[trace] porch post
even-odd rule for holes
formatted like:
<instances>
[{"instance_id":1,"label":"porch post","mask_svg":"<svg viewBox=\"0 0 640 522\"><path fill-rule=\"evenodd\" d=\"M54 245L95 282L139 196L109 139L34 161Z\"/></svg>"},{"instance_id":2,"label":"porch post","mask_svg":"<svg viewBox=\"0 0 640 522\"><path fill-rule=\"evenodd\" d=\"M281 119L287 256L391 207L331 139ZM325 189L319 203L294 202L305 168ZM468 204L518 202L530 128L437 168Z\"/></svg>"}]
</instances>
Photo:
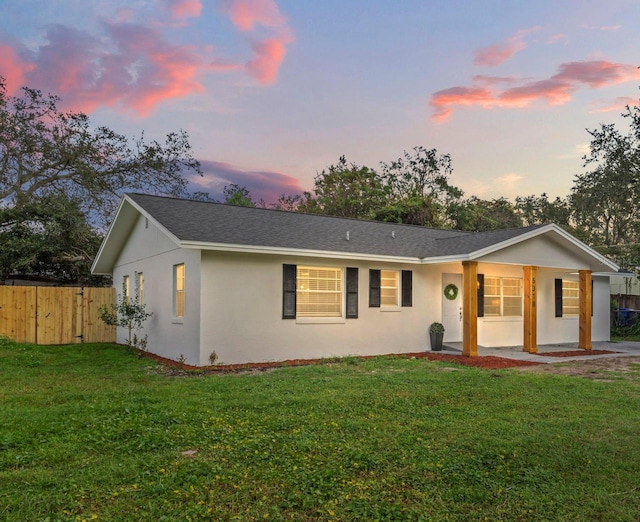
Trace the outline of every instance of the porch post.
<instances>
[{"instance_id":1,"label":"porch post","mask_svg":"<svg viewBox=\"0 0 640 522\"><path fill-rule=\"evenodd\" d=\"M578 347L582 349L588 350L592 349L592 286L592 272L589 270L579 270L579 340Z\"/></svg>"},{"instance_id":2,"label":"porch post","mask_svg":"<svg viewBox=\"0 0 640 522\"><path fill-rule=\"evenodd\" d=\"M477 331L478 287L477 274L477 262L473 261L462 261L463 269L463 355L468 356L478 356Z\"/></svg>"},{"instance_id":3,"label":"porch post","mask_svg":"<svg viewBox=\"0 0 640 522\"><path fill-rule=\"evenodd\" d=\"M523 336L523 352L537 353L537 273L538 267L534 266L524 266L524 319L523 323L524 327Z\"/></svg>"}]
</instances>

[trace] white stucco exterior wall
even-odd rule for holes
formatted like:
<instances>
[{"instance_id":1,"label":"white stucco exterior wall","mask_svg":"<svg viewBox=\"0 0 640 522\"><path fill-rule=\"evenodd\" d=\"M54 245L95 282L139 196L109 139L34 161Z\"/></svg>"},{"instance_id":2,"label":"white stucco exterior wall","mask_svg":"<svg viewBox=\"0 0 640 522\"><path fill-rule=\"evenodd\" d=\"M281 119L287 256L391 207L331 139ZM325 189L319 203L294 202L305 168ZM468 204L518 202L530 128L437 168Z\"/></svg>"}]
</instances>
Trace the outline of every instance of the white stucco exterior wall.
<instances>
[{"instance_id":1,"label":"white stucco exterior wall","mask_svg":"<svg viewBox=\"0 0 640 522\"><path fill-rule=\"evenodd\" d=\"M335 356L388 354L423 351L429 348L427 331L429 323L439 317L440 301L440 272L424 266L331 260L303 257L203 252L202 261L203 274L201 335L202 343L201 364L209 364L210 352L215 351L221 364L321 358ZM282 264L341 268L354 267L359 268L358 319L282 319ZM413 307L396 307L388 311L383 308L369 308L369 268L413 271Z\"/></svg>"},{"instance_id":2,"label":"white stucco exterior wall","mask_svg":"<svg viewBox=\"0 0 640 522\"><path fill-rule=\"evenodd\" d=\"M389 264L288 256L244 254L205 251L202 255L202 297L200 335L202 341L200 365L210 365L210 356L214 351L220 364L308 359L336 356L411 353L429 349L428 325L442 318L442 273L461 273L461 263L435 265ZM334 319L311 321L303 319L282 319L282 264L295 264L299 266L355 267L359 269L359 315L357 319ZM554 278L577 279L577 273L540 268L538 274L538 344L575 343L578 339L578 317L555 318ZM369 273L370 269L413 270L413 307L399 307L392 311L369 307ZM522 345L524 320L520 317L484 317L478 319L478 341L480 346L493 347ZM594 278L594 315L592 321L592 340L609 340L608 283L605 278ZM490 276L523 278L523 266L486 263L479 263L478 272Z\"/></svg>"},{"instance_id":3,"label":"white stucco exterior wall","mask_svg":"<svg viewBox=\"0 0 640 522\"><path fill-rule=\"evenodd\" d=\"M152 353L175 360L183 357L186 364L200 365L200 251L183 249L179 247L165 234L144 217L140 216L135 225L128 240L115 265L113 273L113 279L117 294L121 294L123 277L129 274L131 285L131 294L134 294L135 272L144 273L144 300L147 312L152 312L153 316L147 320L138 335L148 335L147 349ZM173 266L181 263L185 263L185 311L184 318L173 318ZM117 336L118 342L126 342L127 334L125 329L118 329Z\"/></svg>"}]
</instances>

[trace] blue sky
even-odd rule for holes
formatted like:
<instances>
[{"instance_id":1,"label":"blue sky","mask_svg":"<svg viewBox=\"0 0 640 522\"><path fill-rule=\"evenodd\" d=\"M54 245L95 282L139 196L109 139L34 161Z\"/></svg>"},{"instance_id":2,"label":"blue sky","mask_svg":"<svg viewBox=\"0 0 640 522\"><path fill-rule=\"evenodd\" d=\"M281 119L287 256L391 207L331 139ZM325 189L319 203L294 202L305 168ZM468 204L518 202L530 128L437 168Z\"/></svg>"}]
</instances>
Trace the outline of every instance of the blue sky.
<instances>
[{"instance_id":1,"label":"blue sky","mask_svg":"<svg viewBox=\"0 0 640 522\"><path fill-rule=\"evenodd\" d=\"M588 150L589 136L585 129L604 123L621 123L620 113L626 103L638 103L640 81L639 54L640 3L636 1L543 0L537 1L341 0L0 0L0 75L5 76L10 94L24 84L61 95L65 108L89 113L93 124L107 126L122 134L160 139L172 130L185 129L207 175L190 186L218 196L225 184L235 183L249 187L254 198L272 202L280 194L312 189L315 174L345 155L349 161L375 168L400 156L417 145L451 154L454 170L451 182L465 191L465 195L490 198L547 193L552 196L566 196L576 174L583 172L581 156Z\"/></svg>"}]
</instances>

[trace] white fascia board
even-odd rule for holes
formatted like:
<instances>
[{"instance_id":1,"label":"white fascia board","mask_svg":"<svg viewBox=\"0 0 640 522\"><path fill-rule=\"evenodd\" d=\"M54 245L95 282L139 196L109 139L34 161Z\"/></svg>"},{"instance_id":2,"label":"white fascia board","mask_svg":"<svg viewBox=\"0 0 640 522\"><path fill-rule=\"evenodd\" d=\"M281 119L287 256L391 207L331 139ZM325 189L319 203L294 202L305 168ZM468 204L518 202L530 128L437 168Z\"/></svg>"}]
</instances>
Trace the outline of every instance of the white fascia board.
<instances>
[{"instance_id":1,"label":"white fascia board","mask_svg":"<svg viewBox=\"0 0 640 522\"><path fill-rule=\"evenodd\" d=\"M421 264L439 264L455 262L462 262L472 260L468 254L463 254L461 255L455 255L435 257L423 258L419 259Z\"/></svg>"},{"instance_id":2,"label":"white fascia board","mask_svg":"<svg viewBox=\"0 0 640 522\"><path fill-rule=\"evenodd\" d=\"M297 249L275 247L217 243L190 241L182 241L179 245L184 248L242 253L279 255L339 259L412 264L422 264L423 260L413 257L403 257L332 251Z\"/></svg>"}]
</instances>

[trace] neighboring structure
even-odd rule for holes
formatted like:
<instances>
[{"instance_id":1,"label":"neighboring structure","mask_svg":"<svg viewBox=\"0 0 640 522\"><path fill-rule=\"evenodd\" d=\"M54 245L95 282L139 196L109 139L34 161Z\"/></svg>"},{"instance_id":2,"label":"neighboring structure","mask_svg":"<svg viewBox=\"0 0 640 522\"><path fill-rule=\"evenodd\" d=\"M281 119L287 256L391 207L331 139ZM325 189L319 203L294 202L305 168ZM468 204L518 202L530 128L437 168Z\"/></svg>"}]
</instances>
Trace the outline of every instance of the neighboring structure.
<instances>
[{"instance_id":1,"label":"neighboring structure","mask_svg":"<svg viewBox=\"0 0 640 522\"><path fill-rule=\"evenodd\" d=\"M478 355L478 347L519 346L534 353L538 344L577 342L581 348L590 349L592 340L609 341L609 275L619 267L555 225L473 233L227 205L138 194L125 195L91 270L97 274L111 274L118 293L128 281L131 294L136 286L153 317L144 325L150 352L194 365L225 364L343 356L418 352L429 349L428 328L434 320L445 324L445 343L462 342L463 354Z\"/></svg>"},{"instance_id":2,"label":"neighboring structure","mask_svg":"<svg viewBox=\"0 0 640 522\"><path fill-rule=\"evenodd\" d=\"M612 275L610 279L611 289L611 294L623 296L626 295L632 295L636 296L640 295L640 282L636 274L627 270L620 270L617 275Z\"/></svg>"}]
</instances>

